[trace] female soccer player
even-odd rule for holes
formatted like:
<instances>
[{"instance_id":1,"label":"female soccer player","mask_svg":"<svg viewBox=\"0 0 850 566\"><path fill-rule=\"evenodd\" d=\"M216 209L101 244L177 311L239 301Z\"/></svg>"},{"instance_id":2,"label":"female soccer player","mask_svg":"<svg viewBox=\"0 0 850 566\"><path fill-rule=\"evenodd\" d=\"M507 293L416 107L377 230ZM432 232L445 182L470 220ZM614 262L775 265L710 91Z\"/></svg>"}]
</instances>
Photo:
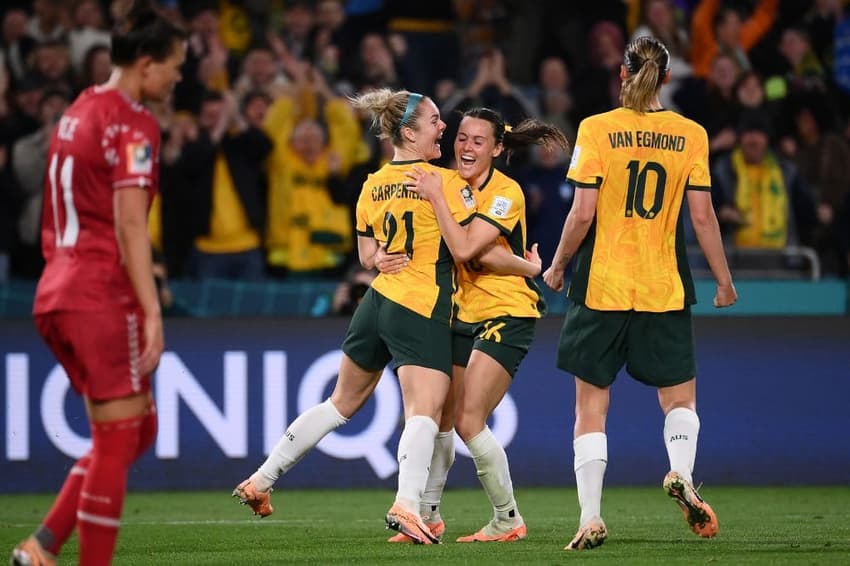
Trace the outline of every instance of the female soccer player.
<instances>
[{"instance_id":1,"label":"female soccer player","mask_svg":"<svg viewBox=\"0 0 850 566\"><path fill-rule=\"evenodd\" d=\"M691 485L700 422L696 412L695 365L690 307L695 301L693 284L686 258L681 217L682 201L687 198L694 230L717 283L715 307L734 305L737 297L722 245L718 224L711 202L707 135L701 126L661 106L658 92L670 79L670 56L664 45L652 37L639 37L628 44L620 71L622 108L586 118L580 125L567 179L576 187L574 204L566 220L553 263L544 274L546 285L560 292L567 263L574 258L573 273L568 293L573 302L565 318L558 353L558 367L576 376L576 419L574 433L574 465L581 513L578 531L566 550L590 549L603 543L608 534L601 516L601 495L607 456L605 421L609 405L609 388L623 364L632 377L656 388L665 420L663 434L671 467L662 484L667 493L679 504L692 531L701 536L710 538L718 532L717 516Z\"/></svg>"},{"instance_id":2,"label":"female soccer player","mask_svg":"<svg viewBox=\"0 0 850 566\"><path fill-rule=\"evenodd\" d=\"M498 113L486 108L474 108L464 114L453 146L460 176L467 182L476 208L461 226L452 216L438 175L417 169L408 174L414 182L411 188L432 203L445 240L457 266L456 316L453 322L453 361L455 368L453 388L454 415L444 415L441 435L449 458L453 453L451 422L473 457L479 479L493 507L493 519L476 533L458 538L458 542L519 541L527 536L527 529L515 501L506 453L487 425L487 420L503 398L532 340L537 319L545 313L545 304L535 283L530 278L494 273L474 259L491 246L500 247L521 258L525 253L525 202L522 190L515 181L494 168L493 161L503 153L532 144L568 148L564 135L554 126L535 120L526 120L511 129ZM428 523L434 531L445 529L439 515L439 503L450 461L447 466L433 463L421 513L428 515Z\"/></svg>"},{"instance_id":3,"label":"female soccer player","mask_svg":"<svg viewBox=\"0 0 850 566\"><path fill-rule=\"evenodd\" d=\"M112 33L111 54L114 69L107 83L86 89L63 115L52 137L48 155L41 243L46 262L36 293L34 311L37 329L64 368L75 391L84 397L92 435L92 448L71 469L54 505L35 533L13 549L12 565L56 564L56 556L76 526L80 541L79 563L97 566L111 563L119 528L127 474L132 463L152 444L158 427L149 382L163 350L163 327L152 268L151 247L147 230L147 213L158 184L159 125L142 102L165 100L180 77L180 69L185 57L185 33L149 7L138 3Z\"/></svg>"},{"instance_id":4,"label":"female soccer player","mask_svg":"<svg viewBox=\"0 0 850 566\"><path fill-rule=\"evenodd\" d=\"M386 516L387 526L403 533L419 544L431 544L439 541L423 522L419 514L420 497L425 486L443 404L449 388L452 363L450 326L452 283L452 259L445 249L433 208L407 187L406 173L416 165L443 178L450 196L453 215L465 218L470 205L464 197L465 182L454 172L427 164L440 156L439 140L446 126L432 100L417 93L381 89L355 97L354 106L370 111L382 138L390 138L394 147L393 160L366 179L356 209L359 258L364 267L373 268L380 241L390 254L404 253L408 262L401 274L390 276L382 274L375 279L355 312L342 348L344 353L335 388L329 399L307 411L291 424L265 463L248 479L239 484L233 494L263 517L272 513L269 495L270 487L326 435L349 420L371 395L386 365L392 359L400 380L406 421L398 447L399 476L396 499ZM540 270L523 259L504 253L500 257L522 269Z\"/></svg>"}]
</instances>

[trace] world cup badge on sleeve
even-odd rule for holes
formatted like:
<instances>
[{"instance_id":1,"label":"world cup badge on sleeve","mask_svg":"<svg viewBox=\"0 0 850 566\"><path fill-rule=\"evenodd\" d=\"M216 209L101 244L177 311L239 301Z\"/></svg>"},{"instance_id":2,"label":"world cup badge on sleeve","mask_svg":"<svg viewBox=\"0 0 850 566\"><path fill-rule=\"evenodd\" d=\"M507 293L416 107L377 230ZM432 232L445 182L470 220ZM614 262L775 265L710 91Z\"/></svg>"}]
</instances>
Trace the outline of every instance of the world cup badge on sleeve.
<instances>
[{"instance_id":1,"label":"world cup badge on sleeve","mask_svg":"<svg viewBox=\"0 0 850 566\"><path fill-rule=\"evenodd\" d=\"M133 174L151 174L153 167L153 158L151 145L147 141L131 142L126 146L128 169L128 173Z\"/></svg>"}]
</instances>

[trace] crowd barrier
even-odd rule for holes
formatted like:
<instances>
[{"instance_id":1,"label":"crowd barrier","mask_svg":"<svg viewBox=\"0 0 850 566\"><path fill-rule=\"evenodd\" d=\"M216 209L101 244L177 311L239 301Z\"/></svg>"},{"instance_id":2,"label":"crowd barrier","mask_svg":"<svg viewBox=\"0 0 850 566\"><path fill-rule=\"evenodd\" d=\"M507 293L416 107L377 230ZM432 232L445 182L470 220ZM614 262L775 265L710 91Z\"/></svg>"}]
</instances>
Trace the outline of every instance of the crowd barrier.
<instances>
[{"instance_id":1,"label":"crowd barrier","mask_svg":"<svg viewBox=\"0 0 850 566\"><path fill-rule=\"evenodd\" d=\"M695 322L698 362L698 407L702 424L695 479L718 484L847 484L850 479L850 410L850 321L845 317L696 317ZM166 325L167 349L154 380L161 428L155 445L134 467L130 480L133 489L229 489L258 466L296 414L326 398L335 378L346 319L299 319L169 320ZM64 373L39 339L30 320L0 322L0 408L0 493L56 491L72 462L89 448L87 424L79 399L69 391ZM561 320L554 316L541 321L530 352L490 425L507 449L516 486L573 485L572 438L574 391L573 378L554 367ZM282 481L290 487L394 487L397 466L395 453L402 421L401 399L395 375L386 370L374 397L348 425L331 434ZM654 391L621 375L614 385L608 426L609 448L608 483L624 485L656 485L668 469L661 433L663 422ZM448 486L475 486L478 482L464 446L457 441L459 455Z\"/></svg>"}]
</instances>

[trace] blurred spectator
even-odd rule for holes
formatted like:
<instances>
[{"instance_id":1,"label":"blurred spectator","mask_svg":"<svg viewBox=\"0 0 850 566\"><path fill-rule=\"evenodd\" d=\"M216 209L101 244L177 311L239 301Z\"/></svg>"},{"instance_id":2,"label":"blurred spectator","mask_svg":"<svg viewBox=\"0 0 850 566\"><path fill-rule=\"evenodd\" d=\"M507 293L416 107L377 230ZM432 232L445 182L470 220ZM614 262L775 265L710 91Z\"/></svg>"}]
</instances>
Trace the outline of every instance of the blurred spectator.
<instances>
[{"instance_id":1,"label":"blurred spectator","mask_svg":"<svg viewBox=\"0 0 850 566\"><path fill-rule=\"evenodd\" d=\"M79 78L77 91L80 92L86 88L104 83L110 76L112 67L111 62L110 48L105 45L93 45L88 51L84 57L83 64Z\"/></svg>"},{"instance_id":2,"label":"blurred spectator","mask_svg":"<svg viewBox=\"0 0 850 566\"><path fill-rule=\"evenodd\" d=\"M32 63L31 67L33 71L45 81L47 87L62 89L72 92L74 83L72 66L67 45L63 40L51 40L40 43L36 46L31 56Z\"/></svg>"},{"instance_id":3,"label":"blurred spectator","mask_svg":"<svg viewBox=\"0 0 850 566\"><path fill-rule=\"evenodd\" d=\"M456 16L452 0L430 0L426 2L413 2L391 1L386 3L388 18L387 29L394 47L393 51L399 61L404 77L404 87L411 91L426 94L432 93L437 82L443 79L457 80L460 57L460 49L456 26Z\"/></svg>"},{"instance_id":4,"label":"blurred spectator","mask_svg":"<svg viewBox=\"0 0 850 566\"><path fill-rule=\"evenodd\" d=\"M257 280L264 276L264 262L262 244L266 218L266 180L263 170L263 163L272 148L271 140L260 130L246 123L233 96L210 93L202 101L199 121L200 131L198 138L183 145L179 166L182 178L188 180L184 190L191 193L192 210L187 210L177 216L183 220L193 219L194 249L192 260L192 273L199 278L211 278Z\"/></svg>"},{"instance_id":5,"label":"blurred spectator","mask_svg":"<svg viewBox=\"0 0 850 566\"><path fill-rule=\"evenodd\" d=\"M808 92L817 92L822 94L826 92L826 73L812 47L807 31L801 27L789 27L782 32L779 50L788 65L789 70L785 77L789 93L793 95Z\"/></svg>"},{"instance_id":6,"label":"blurred spectator","mask_svg":"<svg viewBox=\"0 0 850 566\"><path fill-rule=\"evenodd\" d=\"M280 36L288 51L292 56L300 60L313 62L312 58L313 54L311 40L313 30L316 20L316 16L313 4L310 0L287 0L284 4L284 28L281 32Z\"/></svg>"},{"instance_id":7,"label":"blurred spectator","mask_svg":"<svg viewBox=\"0 0 850 566\"><path fill-rule=\"evenodd\" d=\"M69 16L66 3L62 0L33 0L33 16L29 19L26 30L27 34L39 43L54 40L64 40L68 30Z\"/></svg>"},{"instance_id":8,"label":"blurred spectator","mask_svg":"<svg viewBox=\"0 0 850 566\"><path fill-rule=\"evenodd\" d=\"M541 62L538 77L536 100L537 106L536 115L542 120L555 126L564 133L567 139L574 140L577 130L577 122L573 96L570 89L570 74L566 63L561 57L551 56L546 58Z\"/></svg>"},{"instance_id":9,"label":"blurred spectator","mask_svg":"<svg viewBox=\"0 0 850 566\"><path fill-rule=\"evenodd\" d=\"M442 116L447 125L441 141L443 157L437 162L441 165L450 166L454 155L453 142L463 111L473 107L486 107L494 109L503 116L507 124L515 124L537 113L534 105L519 88L508 79L506 74L504 56L500 50L495 49L479 59L476 75L466 88L457 91L440 108ZM517 159L521 160L524 156L518 154Z\"/></svg>"},{"instance_id":10,"label":"blurred spectator","mask_svg":"<svg viewBox=\"0 0 850 566\"><path fill-rule=\"evenodd\" d=\"M368 289L378 273L375 269L367 269L362 267L359 263L352 264L346 273L344 279L340 282L335 291L331 307L332 313L344 316L351 316L354 312Z\"/></svg>"},{"instance_id":11,"label":"blurred spectator","mask_svg":"<svg viewBox=\"0 0 850 566\"><path fill-rule=\"evenodd\" d=\"M338 96L331 90L318 70L307 66L306 73L298 82L308 81L318 96L317 106L322 108L321 121L303 112L293 97L281 96L274 101L265 121L265 128L274 142L274 150L269 163L270 188L268 206L268 263L273 274L338 274L346 254L351 251L353 244L353 229L349 207L333 202L330 187L331 178L348 174L353 164L365 158L360 127L355 114L345 99Z\"/></svg>"},{"instance_id":12,"label":"blurred spectator","mask_svg":"<svg viewBox=\"0 0 850 566\"><path fill-rule=\"evenodd\" d=\"M111 34L107 27L102 5L98 0L76 0L73 9L73 26L68 35L68 41L71 63L76 73L83 73L86 56L91 48L97 45L104 45L108 47L111 43Z\"/></svg>"},{"instance_id":13,"label":"blurred spectator","mask_svg":"<svg viewBox=\"0 0 850 566\"><path fill-rule=\"evenodd\" d=\"M526 196L528 231L526 240L530 246L535 243L539 244L538 252L545 265L551 265L554 254L567 214L571 208L574 195L574 187L565 180L568 161L568 155L559 148L536 147L532 152L532 163L516 177Z\"/></svg>"},{"instance_id":14,"label":"blurred spectator","mask_svg":"<svg viewBox=\"0 0 850 566\"><path fill-rule=\"evenodd\" d=\"M379 33L367 33L361 40L359 48L359 58L353 79L354 90L360 91L370 87L376 88L385 87L396 89L401 87L406 81L400 75L394 55L385 37Z\"/></svg>"},{"instance_id":15,"label":"blurred spectator","mask_svg":"<svg viewBox=\"0 0 850 566\"><path fill-rule=\"evenodd\" d=\"M27 27L28 17L25 11L20 9L10 9L3 14L2 29L2 37L0 41L8 68L12 75L12 83L22 79L27 70L27 61L30 53L37 41L27 34Z\"/></svg>"},{"instance_id":16,"label":"blurred spectator","mask_svg":"<svg viewBox=\"0 0 850 566\"><path fill-rule=\"evenodd\" d=\"M748 53L770 29L776 17L778 0L759 0L749 17L744 17L737 6L724 4L722 0L701 0L693 14L691 22L691 59L694 75L700 77L707 77L718 54L726 54L733 58L740 70L745 71L751 69Z\"/></svg>"},{"instance_id":17,"label":"blurred spectator","mask_svg":"<svg viewBox=\"0 0 850 566\"><path fill-rule=\"evenodd\" d=\"M599 21L593 25L588 34L588 65L583 71L577 81L582 87L575 93L578 118L580 120L590 115L607 111L619 106L621 81L620 76L620 67L622 63L625 44L623 31L618 25L610 21Z\"/></svg>"},{"instance_id":18,"label":"blurred spectator","mask_svg":"<svg viewBox=\"0 0 850 566\"><path fill-rule=\"evenodd\" d=\"M738 81L741 71L731 56L726 54L718 54L712 65L711 73L707 79L699 79L690 83L687 89L682 89L677 93L676 100L683 114L704 126L709 137L710 151L712 156L731 150L737 142L736 130L738 110L735 87Z\"/></svg>"},{"instance_id":19,"label":"blurred spectator","mask_svg":"<svg viewBox=\"0 0 850 566\"><path fill-rule=\"evenodd\" d=\"M846 268L838 234L837 218L847 194L850 193L850 181L847 174L850 161L850 144L832 126L836 121L823 97L809 96L800 100L794 105L793 116L796 127L796 136L782 146L795 161L803 179L812 192L817 206L817 223L812 241L820 257L824 273L846 274Z\"/></svg>"},{"instance_id":20,"label":"blurred spectator","mask_svg":"<svg viewBox=\"0 0 850 566\"><path fill-rule=\"evenodd\" d=\"M739 128L740 141L730 154L724 155L714 162L711 173L712 191L720 222L729 242L740 248L783 250L786 246L811 244L810 234L815 222L814 200L794 164L783 158L770 148L770 128L768 116L758 112L743 114Z\"/></svg>"},{"instance_id":21,"label":"blurred spectator","mask_svg":"<svg viewBox=\"0 0 850 566\"><path fill-rule=\"evenodd\" d=\"M256 47L249 50L242 63L241 72L233 86L234 95L240 100L247 92L262 91L272 97L290 84L283 70L283 62L292 60L287 51L277 54L277 61L272 49L265 47Z\"/></svg>"},{"instance_id":22,"label":"blurred spectator","mask_svg":"<svg viewBox=\"0 0 850 566\"><path fill-rule=\"evenodd\" d=\"M834 33L836 26L843 18L844 4L843 0L813 0L803 19L812 47L820 62L827 68L832 69L834 56Z\"/></svg>"},{"instance_id":23,"label":"blurred spectator","mask_svg":"<svg viewBox=\"0 0 850 566\"><path fill-rule=\"evenodd\" d=\"M62 90L47 90L39 102L39 118L41 127L36 131L17 140L12 149L12 165L16 180L22 192L21 211L17 224L18 239L20 246L14 262L16 272L26 277L37 278L43 265L40 244L41 216L47 155L51 136L53 129L70 102L69 94Z\"/></svg>"},{"instance_id":24,"label":"blurred spectator","mask_svg":"<svg viewBox=\"0 0 850 566\"><path fill-rule=\"evenodd\" d=\"M42 78L33 74L28 74L19 81L12 92L12 103L0 125L0 138L12 141L38 130L42 125L39 115L39 105L45 91L45 85ZM0 84L0 86L6 87L8 85Z\"/></svg>"},{"instance_id":25,"label":"blurred spectator","mask_svg":"<svg viewBox=\"0 0 850 566\"><path fill-rule=\"evenodd\" d=\"M673 0L644 0L641 4L641 18L639 24L632 34L631 39L643 36L651 36L663 42L670 54L670 80L666 88L660 90L660 101L665 108L677 109L673 96L679 89L682 82L691 78L693 74L689 61L690 49L688 33L685 27L681 25L676 16Z\"/></svg>"},{"instance_id":26,"label":"blurred spectator","mask_svg":"<svg viewBox=\"0 0 850 566\"><path fill-rule=\"evenodd\" d=\"M475 73L479 58L495 49L501 49L507 36L509 19L508 11L502 0L455 0L454 4L458 22L458 28L455 32L459 34L460 42L460 65L458 77L446 77L447 79L467 82Z\"/></svg>"}]
</instances>

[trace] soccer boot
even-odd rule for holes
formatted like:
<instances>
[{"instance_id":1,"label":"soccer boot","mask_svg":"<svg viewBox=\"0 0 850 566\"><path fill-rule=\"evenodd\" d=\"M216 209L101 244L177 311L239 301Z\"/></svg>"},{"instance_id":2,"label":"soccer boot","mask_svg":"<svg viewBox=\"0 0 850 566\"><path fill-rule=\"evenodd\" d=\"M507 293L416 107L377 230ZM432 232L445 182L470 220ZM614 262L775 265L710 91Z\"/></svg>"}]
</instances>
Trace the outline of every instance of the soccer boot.
<instances>
[{"instance_id":1,"label":"soccer boot","mask_svg":"<svg viewBox=\"0 0 850 566\"><path fill-rule=\"evenodd\" d=\"M57 562L56 557L45 550L35 538L30 536L19 544L13 549L10 561L11 566L56 566Z\"/></svg>"},{"instance_id":2,"label":"soccer boot","mask_svg":"<svg viewBox=\"0 0 850 566\"><path fill-rule=\"evenodd\" d=\"M563 550L588 550L602 545L607 537L607 529L602 519L597 517L588 521L584 526L580 527L573 539Z\"/></svg>"},{"instance_id":3,"label":"soccer boot","mask_svg":"<svg viewBox=\"0 0 850 566\"><path fill-rule=\"evenodd\" d=\"M691 530L699 536L707 538L713 537L718 533L719 525L716 515L709 504L703 500L691 484L678 473L671 470L665 477L663 483L664 490L680 507Z\"/></svg>"},{"instance_id":4,"label":"soccer boot","mask_svg":"<svg viewBox=\"0 0 850 566\"><path fill-rule=\"evenodd\" d=\"M390 508L386 515L386 527L396 531L409 537L414 544L437 544L441 541L435 536L421 518L416 514L405 510L397 503Z\"/></svg>"},{"instance_id":5,"label":"soccer boot","mask_svg":"<svg viewBox=\"0 0 850 566\"><path fill-rule=\"evenodd\" d=\"M505 532L497 528L492 521L472 535L460 537L455 542L467 543L472 542L513 542L527 538L527 528L524 522L517 526L512 528Z\"/></svg>"},{"instance_id":6,"label":"soccer boot","mask_svg":"<svg viewBox=\"0 0 850 566\"><path fill-rule=\"evenodd\" d=\"M443 520L433 523L428 522L427 518L423 518L423 521L434 537L440 541L442 540L442 537L445 532L445 524ZM413 539L401 532L387 539L387 542L396 543L414 543Z\"/></svg>"},{"instance_id":7,"label":"soccer boot","mask_svg":"<svg viewBox=\"0 0 850 566\"><path fill-rule=\"evenodd\" d=\"M256 488L251 480L247 479L238 485L232 492L232 497L238 497L240 504L247 505L252 509L254 515L262 517L267 517L275 511L271 504L270 497L271 489L266 492L260 492Z\"/></svg>"}]
</instances>

